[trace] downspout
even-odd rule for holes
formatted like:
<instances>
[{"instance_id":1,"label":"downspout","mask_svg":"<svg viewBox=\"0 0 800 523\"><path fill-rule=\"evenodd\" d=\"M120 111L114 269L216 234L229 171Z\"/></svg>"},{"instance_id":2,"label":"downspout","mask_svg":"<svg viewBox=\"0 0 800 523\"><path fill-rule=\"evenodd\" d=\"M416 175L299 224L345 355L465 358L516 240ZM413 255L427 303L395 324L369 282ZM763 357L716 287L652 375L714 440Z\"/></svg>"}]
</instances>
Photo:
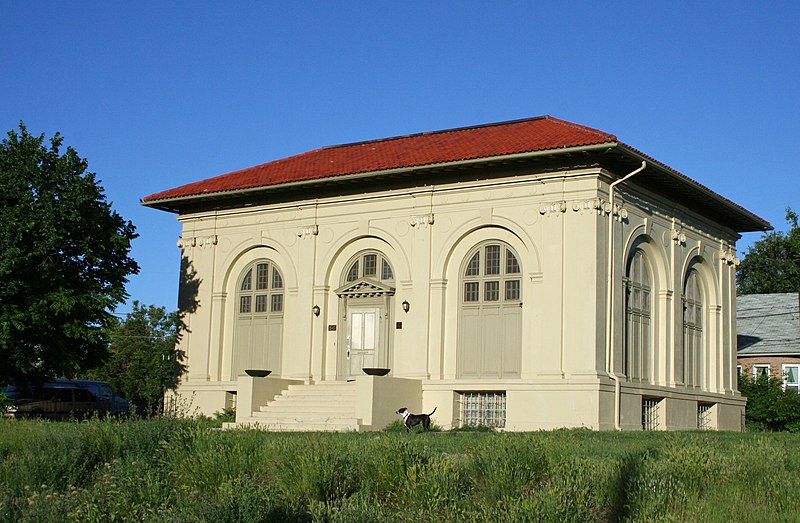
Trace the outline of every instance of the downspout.
<instances>
[{"instance_id":1,"label":"downspout","mask_svg":"<svg viewBox=\"0 0 800 523\"><path fill-rule=\"evenodd\" d=\"M613 309L613 291L616 285L613 279L614 268L613 261L613 234L614 210L614 192L615 186L641 172L647 167L647 163L643 160L641 166L620 179L610 184L609 191L608 227L607 242L608 246L607 257L607 281L606 320L606 370L608 375L615 383L615 405L614 422L616 430L621 430L620 421L620 407L621 389L620 380L613 369L614 352L613 345L614 320L615 316Z\"/></svg>"}]
</instances>

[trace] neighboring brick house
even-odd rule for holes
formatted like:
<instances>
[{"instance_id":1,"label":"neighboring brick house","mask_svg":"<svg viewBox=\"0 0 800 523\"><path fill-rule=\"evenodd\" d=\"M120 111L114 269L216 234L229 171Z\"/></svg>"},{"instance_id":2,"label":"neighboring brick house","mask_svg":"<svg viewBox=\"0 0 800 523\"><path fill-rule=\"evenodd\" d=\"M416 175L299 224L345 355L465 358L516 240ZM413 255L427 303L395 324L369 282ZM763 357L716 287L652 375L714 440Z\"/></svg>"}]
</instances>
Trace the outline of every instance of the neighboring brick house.
<instances>
[{"instance_id":1,"label":"neighboring brick house","mask_svg":"<svg viewBox=\"0 0 800 523\"><path fill-rule=\"evenodd\" d=\"M800 392L798 381L800 374L800 293L776 293L737 296L737 342L738 346L737 365L739 373L747 372L754 376L764 372L769 376L782 376L785 388Z\"/></svg>"}]
</instances>

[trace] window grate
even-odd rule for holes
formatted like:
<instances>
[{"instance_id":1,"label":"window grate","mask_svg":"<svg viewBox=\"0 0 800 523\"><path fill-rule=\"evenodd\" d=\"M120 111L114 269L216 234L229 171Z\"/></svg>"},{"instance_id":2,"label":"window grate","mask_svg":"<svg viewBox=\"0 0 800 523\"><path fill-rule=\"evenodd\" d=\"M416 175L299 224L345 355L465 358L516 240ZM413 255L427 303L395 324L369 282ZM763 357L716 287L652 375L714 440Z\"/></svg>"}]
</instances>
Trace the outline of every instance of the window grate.
<instances>
[{"instance_id":1,"label":"window grate","mask_svg":"<svg viewBox=\"0 0 800 523\"><path fill-rule=\"evenodd\" d=\"M658 398L643 398L642 403L642 429L648 431L657 430L659 422L659 411L658 407L661 400Z\"/></svg>"},{"instance_id":2,"label":"window grate","mask_svg":"<svg viewBox=\"0 0 800 523\"><path fill-rule=\"evenodd\" d=\"M495 428L504 428L506 421L506 394L503 390L502 392L464 392L460 393L460 426L483 426Z\"/></svg>"},{"instance_id":3,"label":"window grate","mask_svg":"<svg viewBox=\"0 0 800 523\"><path fill-rule=\"evenodd\" d=\"M711 410L712 404L706 404L698 403L697 410L697 428L700 430L711 430Z\"/></svg>"}]
</instances>

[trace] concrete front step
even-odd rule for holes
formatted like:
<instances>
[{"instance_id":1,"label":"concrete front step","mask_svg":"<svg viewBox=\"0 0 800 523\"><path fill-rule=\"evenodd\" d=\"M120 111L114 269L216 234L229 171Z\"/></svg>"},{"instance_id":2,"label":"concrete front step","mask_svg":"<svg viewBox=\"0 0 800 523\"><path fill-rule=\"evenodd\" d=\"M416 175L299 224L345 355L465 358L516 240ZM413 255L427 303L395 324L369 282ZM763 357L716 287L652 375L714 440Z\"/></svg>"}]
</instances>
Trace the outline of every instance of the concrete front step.
<instances>
[{"instance_id":1,"label":"concrete front step","mask_svg":"<svg viewBox=\"0 0 800 523\"><path fill-rule=\"evenodd\" d=\"M330 400L326 400L315 398L291 398L277 399L277 398L264 405L260 406L262 411L264 408L279 407L293 407L313 409L326 409L330 407L352 407L356 405L355 401L345 400L343 399L335 402Z\"/></svg>"},{"instance_id":2,"label":"concrete front step","mask_svg":"<svg viewBox=\"0 0 800 523\"><path fill-rule=\"evenodd\" d=\"M262 430L272 432L358 432L361 428L357 425L317 425L301 423L288 424L265 423L261 421L248 419L239 423L233 423L228 427L222 427L227 430L234 429L245 429L249 428Z\"/></svg>"},{"instance_id":3,"label":"concrete front step","mask_svg":"<svg viewBox=\"0 0 800 523\"><path fill-rule=\"evenodd\" d=\"M278 396L229 428L250 426L272 431L360 431L360 420L355 418L355 383L341 382L321 382L316 384L292 384Z\"/></svg>"},{"instance_id":4,"label":"concrete front step","mask_svg":"<svg viewBox=\"0 0 800 523\"><path fill-rule=\"evenodd\" d=\"M324 389L328 390L347 389L354 389L355 382L321 382L313 384L291 384L288 386L288 390L303 389L309 389L320 390Z\"/></svg>"},{"instance_id":5,"label":"concrete front step","mask_svg":"<svg viewBox=\"0 0 800 523\"><path fill-rule=\"evenodd\" d=\"M350 432L359 431L360 427L358 421L353 419L347 420L343 419L326 421L322 420L305 420L301 421L286 419L275 419L256 417L249 417L238 423L226 424L222 427L227 429L242 428L256 428L269 431L290 432L307 432L316 431L339 432Z\"/></svg>"},{"instance_id":6,"label":"concrete front step","mask_svg":"<svg viewBox=\"0 0 800 523\"><path fill-rule=\"evenodd\" d=\"M341 397L355 397L355 391L348 389L335 389L327 387L321 390L311 388L303 389L293 389L285 391L280 395L283 397L313 396L318 397L332 397L336 398Z\"/></svg>"},{"instance_id":7,"label":"concrete front step","mask_svg":"<svg viewBox=\"0 0 800 523\"><path fill-rule=\"evenodd\" d=\"M291 415L295 415L311 413L315 413L324 414L329 416L342 414L345 415L354 413L355 409L354 405L336 405L294 404L290 404L286 401L281 403L274 403L260 407L259 412L266 412L285 413Z\"/></svg>"},{"instance_id":8,"label":"concrete front step","mask_svg":"<svg viewBox=\"0 0 800 523\"><path fill-rule=\"evenodd\" d=\"M249 419L260 423L283 424L298 424L307 425L305 424L336 426L339 425L350 425L357 426L360 424L352 416L330 417L324 417L317 414L311 415L292 416L277 414L268 414L255 412Z\"/></svg>"}]
</instances>

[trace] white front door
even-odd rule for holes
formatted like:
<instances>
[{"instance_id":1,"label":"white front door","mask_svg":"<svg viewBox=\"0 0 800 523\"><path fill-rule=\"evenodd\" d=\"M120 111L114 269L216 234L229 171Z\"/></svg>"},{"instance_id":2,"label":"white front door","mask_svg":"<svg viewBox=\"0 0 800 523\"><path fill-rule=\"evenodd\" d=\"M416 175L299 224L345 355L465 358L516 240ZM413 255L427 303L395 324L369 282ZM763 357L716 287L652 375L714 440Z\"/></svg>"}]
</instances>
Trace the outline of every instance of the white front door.
<instances>
[{"instance_id":1,"label":"white front door","mask_svg":"<svg viewBox=\"0 0 800 523\"><path fill-rule=\"evenodd\" d=\"M381 318L380 309L375 307L367 308L348 308L348 329L346 341L346 355L348 378L362 375L362 368L376 367L377 361L376 354L381 343L380 330Z\"/></svg>"}]
</instances>

